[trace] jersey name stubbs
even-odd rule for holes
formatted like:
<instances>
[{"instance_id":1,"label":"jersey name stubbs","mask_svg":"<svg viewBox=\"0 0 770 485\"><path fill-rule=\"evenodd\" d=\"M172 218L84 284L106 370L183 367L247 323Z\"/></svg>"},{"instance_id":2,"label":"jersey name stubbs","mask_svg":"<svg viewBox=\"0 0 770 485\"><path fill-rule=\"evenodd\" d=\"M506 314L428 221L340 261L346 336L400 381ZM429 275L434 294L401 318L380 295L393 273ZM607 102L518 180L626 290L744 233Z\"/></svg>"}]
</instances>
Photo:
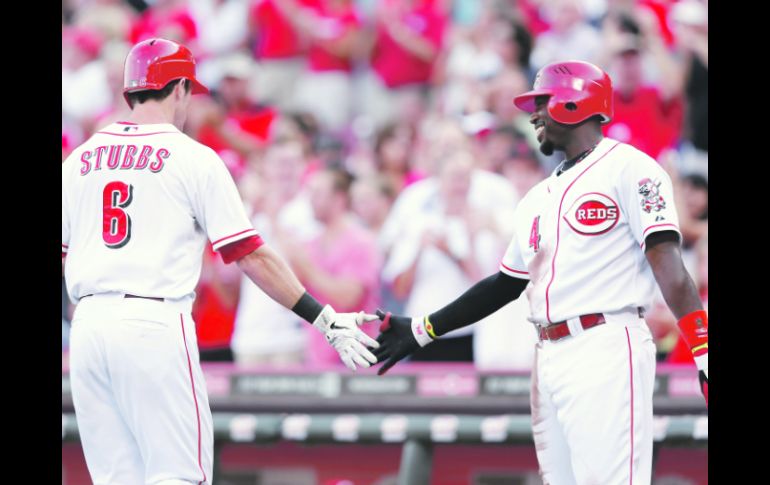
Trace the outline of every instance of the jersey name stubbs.
<instances>
[{"instance_id":1,"label":"jersey name stubbs","mask_svg":"<svg viewBox=\"0 0 770 485\"><path fill-rule=\"evenodd\" d=\"M605 233L614 227L618 220L619 213L617 203L609 197L603 194L597 193L588 193L579 197L567 211L563 217L567 222L571 228L580 234L587 235L599 235Z\"/></svg>"},{"instance_id":2,"label":"jersey name stubbs","mask_svg":"<svg viewBox=\"0 0 770 485\"><path fill-rule=\"evenodd\" d=\"M139 146L132 144L121 144L97 147L93 150L84 151L81 155L80 160L82 164L79 175L84 176L93 170L98 171L103 169L116 170L140 170L147 169L154 173L160 172L163 168L165 160L169 158L170 152L165 148L158 148L148 145Z\"/></svg>"}]
</instances>

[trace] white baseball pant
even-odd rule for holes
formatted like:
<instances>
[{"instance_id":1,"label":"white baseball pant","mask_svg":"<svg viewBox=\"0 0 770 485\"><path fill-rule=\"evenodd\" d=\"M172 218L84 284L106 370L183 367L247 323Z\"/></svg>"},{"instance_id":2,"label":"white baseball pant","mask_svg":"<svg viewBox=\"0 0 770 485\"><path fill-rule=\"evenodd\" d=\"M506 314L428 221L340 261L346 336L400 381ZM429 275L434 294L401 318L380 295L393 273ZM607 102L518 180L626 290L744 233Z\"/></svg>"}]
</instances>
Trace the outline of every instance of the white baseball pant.
<instances>
[{"instance_id":1,"label":"white baseball pant","mask_svg":"<svg viewBox=\"0 0 770 485\"><path fill-rule=\"evenodd\" d=\"M99 294L83 298L77 306L72 323L70 351L70 381L78 428L88 468L95 485L180 484L210 484L212 475L213 443L212 419L203 375L200 367L195 326L190 314L191 301L158 301L136 298L124 298L124 294Z\"/></svg>"},{"instance_id":2,"label":"white baseball pant","mask_svg":"<svg viewBox=\"0 0 770 485\"><path fill-rule=\"evenodd\" d=\"M573 336L554 341L543 341L537 344L532 379L531 405L534 440L542 478L545 485L649 485L651 481L653 433L653 390L656 365L656 348L646 322L634 311L605 315L606 323L586 330L574 319L568 323Z\"/></svg>"}]
</instances>

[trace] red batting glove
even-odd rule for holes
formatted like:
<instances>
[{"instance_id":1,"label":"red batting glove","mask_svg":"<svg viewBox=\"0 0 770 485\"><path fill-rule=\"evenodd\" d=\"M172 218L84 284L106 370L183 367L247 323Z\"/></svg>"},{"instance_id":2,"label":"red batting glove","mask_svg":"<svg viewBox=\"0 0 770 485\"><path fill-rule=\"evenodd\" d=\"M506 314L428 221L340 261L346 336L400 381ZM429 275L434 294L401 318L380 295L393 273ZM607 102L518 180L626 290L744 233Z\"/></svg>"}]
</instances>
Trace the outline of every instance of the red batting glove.
<instances>
[{"instance_id":1,"label":"red batting glove","mask_svg":"<svg viewBox=\"0 0 770 485\"><path fill-rule=\"evenodd\" d=\"M678 325L682 333L683 338L692 352L696 365L699 370L699 378L702 392L708 405L708 318L706 312L701 310L687 314L678 321Z\"/></svg>"}]
</instances>

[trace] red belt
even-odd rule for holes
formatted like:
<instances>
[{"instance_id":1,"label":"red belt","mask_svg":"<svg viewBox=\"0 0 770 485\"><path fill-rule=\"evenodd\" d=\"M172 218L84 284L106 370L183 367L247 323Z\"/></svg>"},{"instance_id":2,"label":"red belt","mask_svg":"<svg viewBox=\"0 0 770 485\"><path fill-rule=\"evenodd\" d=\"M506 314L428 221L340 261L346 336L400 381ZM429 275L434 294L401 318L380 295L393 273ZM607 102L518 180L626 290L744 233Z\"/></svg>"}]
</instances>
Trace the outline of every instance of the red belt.
<instances>
[{"instance_id":1,"label":"red belt","mask_svg":"<svg viewBox=\"0 0 770 485\"><path fill-rule=\"evenodd\" d=\"M560 322L557 322L545 327L541 326L538 326L538 334L540 340L548 340L555 341L571 335L571 333L567 321ZM606 323L606 319L602 313L593 314L583 315L578 318L583 329L587 329ZM639 318L643 318L643 309L639 306L638 311Z\"/></svg>"},{"instance_id":2,"label":"red belt","mask_svg":"<svg viewBox=\"0 0 770 485\"><path fill-rule=\"evenodd\" d=\"M126 294L125 293L124 298L136 298L147 299L162 302L164 301L164 298L156 297L151 297L139 296L130 294ZM93 296L93 294L87 294L89 295L85 295L80 299L88 297Z\"/></svg>"},{"instance_id":3,"label":"red belt","mask_svg":"<svg viewBox=\"0 0 770 485\"><path fill-rule=\"evenodd\" d=\"M546 327L539 327L539 339L555 341L571 335L571 333L567 321L563 321L554 323ZM599 313L595 314L583 315L579 317L580 322L583 329L588 329L606 322L603 314Z\"/></svg>"}]
</instances>

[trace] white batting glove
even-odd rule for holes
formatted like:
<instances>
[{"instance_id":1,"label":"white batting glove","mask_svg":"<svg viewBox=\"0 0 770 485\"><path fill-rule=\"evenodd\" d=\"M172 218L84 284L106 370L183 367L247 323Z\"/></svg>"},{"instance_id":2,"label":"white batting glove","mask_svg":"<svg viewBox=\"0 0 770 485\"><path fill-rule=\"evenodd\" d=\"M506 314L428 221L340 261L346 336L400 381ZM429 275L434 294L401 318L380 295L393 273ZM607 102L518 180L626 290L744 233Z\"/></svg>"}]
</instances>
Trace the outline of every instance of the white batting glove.
<instances>
[{"instance_id":1,"label":"white batting glove","mask_svg":"<svg viewBox=\"0 0 770 485\"><path fill-rule=\"evenodd\" d=\"M377 357L365 347L378 348L380 344L361 330L359 326L365 322L379 319L376 315L370 315L363 312L353 313L336 313L330 305L326 305L312 325L324 335L331 346L335 348L344 364L350 369L356 371L356 363L363 368L369 367L377 362Z\"/></svg>"}]
</instances>

